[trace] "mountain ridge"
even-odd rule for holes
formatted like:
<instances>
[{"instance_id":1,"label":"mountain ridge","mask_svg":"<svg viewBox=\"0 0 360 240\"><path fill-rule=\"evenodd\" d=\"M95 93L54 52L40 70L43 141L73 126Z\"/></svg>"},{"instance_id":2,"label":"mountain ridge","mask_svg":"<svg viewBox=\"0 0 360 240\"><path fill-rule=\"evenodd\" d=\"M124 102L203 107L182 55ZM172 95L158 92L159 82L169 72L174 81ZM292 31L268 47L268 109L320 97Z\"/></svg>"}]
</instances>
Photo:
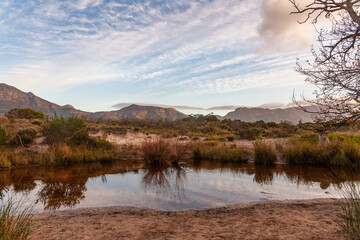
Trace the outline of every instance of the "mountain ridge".
<instances>
[{"instance_id":1,"label":"mountain ridge","mask_svg":"<svg viewBox=\"0 0 360 240\"><path fill-rule=\"evenodd\" d=\"M14 87L0 82L0 115L3 115L10 110L14 108L28 108L42 112L46 115L52 116L56 114L64 116L68 116L73 115L82 116L86 115L90 119L103 119L105 120L130 119L163 120L173 121L185 118L187 115L171 107L168 108L155 106L141 106L136 104L132 104L119 110L112 111L90 112L83 111L75 108L69 104L61 106L41 98L30 92L26 93ZM303 122L311 122L312 118L310 114L307 114L295 107L271 109L265 108L256 108L240 107L230 112L223 117L217 117L221 119L241 120L247 122L253 122L261 120L268 122L276 122L287 121L296 124L300 120Z\"/></svg>"}]
</instances>

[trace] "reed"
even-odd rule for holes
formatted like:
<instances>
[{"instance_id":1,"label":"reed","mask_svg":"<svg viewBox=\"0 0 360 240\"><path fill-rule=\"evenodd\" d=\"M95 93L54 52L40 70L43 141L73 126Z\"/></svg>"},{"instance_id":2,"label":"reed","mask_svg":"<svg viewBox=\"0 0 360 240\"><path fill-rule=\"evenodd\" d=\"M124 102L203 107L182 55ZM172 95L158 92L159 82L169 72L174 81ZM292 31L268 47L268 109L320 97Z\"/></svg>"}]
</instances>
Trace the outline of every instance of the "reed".
<instances>
[{"instance_id":1,"label":"reed","mask_svg":"<svg viewBox=\"0 0 360 240\"><path fill-rule=\"evenodd\" d=\"M23 207L23 201L14 202L11 198L7 200L2 200L0 204L0 240L27 240L32 230L32 206L27 207Z\"/></svg>"},{"instance_id":2,"label":"reed","mask_svg":"<svg viewBox=\"0 0 360 240\"><path fill-rule=\"evenodd\" d=\"M262 141L256 141L253 143L254 147L255 159L255 164L262 165L271 165L275 164L277 157L276 158L276 153L272 146Z\"/></svg>"}]
</instances>

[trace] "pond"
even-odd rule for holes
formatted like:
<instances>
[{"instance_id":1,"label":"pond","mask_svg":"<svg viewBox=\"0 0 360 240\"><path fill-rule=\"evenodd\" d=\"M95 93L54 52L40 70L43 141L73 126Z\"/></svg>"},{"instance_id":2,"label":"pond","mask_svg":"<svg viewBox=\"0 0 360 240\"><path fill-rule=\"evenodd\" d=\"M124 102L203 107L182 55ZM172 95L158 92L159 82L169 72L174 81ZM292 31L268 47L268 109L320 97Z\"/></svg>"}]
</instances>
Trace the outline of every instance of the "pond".
<instances>
[{"instance_id":1,"label":"pond","mask_svg":"<svg viewBox=\"0 0 360 240\"><path fill-rule=\"evenodd\" d=\"M285 165L267 166L256 166L252 164L224 164L207 161L203 161L196 164L163 168L144 168L141 164L121 162L81 164L70 166L58 166L26 168L0 171L0 197L5 198L23 199L27 204L35 203L35 211L54 210L61 210L75 208L112 206L130 206L166 210L200 209L224 206L229 204L268 200L287 200L339 197L339 187L342 181L360 181L360 174L349 178L349 174L344 171L313 167L302 167Z\"/></svg>"}]
</instances>

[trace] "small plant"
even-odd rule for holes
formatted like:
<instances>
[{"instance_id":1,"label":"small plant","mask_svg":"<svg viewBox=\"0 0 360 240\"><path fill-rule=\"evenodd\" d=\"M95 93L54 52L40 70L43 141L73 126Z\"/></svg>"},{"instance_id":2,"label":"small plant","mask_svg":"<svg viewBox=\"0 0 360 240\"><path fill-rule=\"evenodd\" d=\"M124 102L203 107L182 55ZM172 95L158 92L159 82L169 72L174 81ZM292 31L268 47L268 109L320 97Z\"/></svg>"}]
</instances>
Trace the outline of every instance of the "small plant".
<instances>
[{"instance_id":1,"label":"small plant","mask_svg":"<svg viewBox=\"0 0 360 240\"><path fill-rule=\"evenodd\" d=\"M234 139L234 136L230 135L231 136L227 136L227 140L231 142L234 141L235 137Z\"/></svg>"},{"instance_id":2,"label":"small plant","mask_svg":"<svg viewBox=\"0 0 360 240\"><path fill-rule=\"evenodd\" d=\"M19 128L16 132L15 136L13 136L10 140L10 144L17 146L20 146L25 147L32 143L36 137L38 133L37 130L31 127L22 127L24 128Z\"/></svg>"},{"instance_id":3,"label":"small plant","mask_svg":"<svg viewBox=\"0 0 360 240\"><path fill-rule=\"evenodd\" d=\"M255 164L264 165L273 165L275 162L277 158L276 155L276 153L272 146L262 141L256 141L254 144L255 160Z\"/></svg>"},{"instance_id":4,"label":"small plant","mask_svg":"<svg viewBox=\"0 0 360 240\"><path fill-rule=\"evenodd\" d=\"M5 129L1 124L0 127L0 146L4 145L7 140L8 137Z\"/></svg>"},{"instance_id":5,"label":"small plant","mask_svg":"<svg viewBox=\"0 0 360 240\"><path fill-rule=\"evenodd\" d=\"M43 121L39 119L36 119L32 121L32 124L38 126L42 126L43 122Z\"/></svg>"},{"instance_id":6,"label":"small plant","mask_svg":"<svg viewBox=\"0 0 360 240\"><path fill-rule=\"evenodd\" d=\"M146 165L155 166L165 166L169 163L168 162L172 157L172 153L169 142L161 138L158 139L154 141L148 140L143 143L141 148L144 160Z\"/></svg>"},{"instance_id":7,"label":"small plant","mask_svg":"<svg viewBox=\"0 0 360 240\"><path fill-rule=\"evenodd\" d=\"M340 217L340 221L338 223L341 229L340 231L346 240L356 240L360 239L360 190L359 186L355 183L351 182L347 182L342 185L342 194L343 200L341 203L341 208L342 212L339 217Z\"/></svg>"},{"instance_id":8,"label":"small plant","mask_svg":"<svg viewBox=\"0 0 360 240\"><path fill-rule=\"evenodd\" d=\"M15 202L11 199L6 200L1 200L0 205L0 240L24 240L28 239L32 229L32 206L28 207L22 207L22 201Z\"/></svg>"}]
</instances>

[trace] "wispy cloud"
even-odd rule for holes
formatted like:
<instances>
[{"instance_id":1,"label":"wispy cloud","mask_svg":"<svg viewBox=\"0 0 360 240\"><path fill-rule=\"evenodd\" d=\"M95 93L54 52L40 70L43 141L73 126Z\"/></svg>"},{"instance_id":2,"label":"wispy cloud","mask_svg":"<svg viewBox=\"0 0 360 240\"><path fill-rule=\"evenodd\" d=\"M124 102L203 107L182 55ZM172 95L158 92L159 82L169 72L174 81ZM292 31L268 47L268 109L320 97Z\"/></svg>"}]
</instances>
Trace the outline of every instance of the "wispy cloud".
<instances>
[{"instance_id":1,"label":"wispy cloud","mask_svg":"<svg viewBox=\"0 0 360 240\"><path fill-rule=\"evenodd\" d=\"M151 1L79 0L71 1L41 0L21 1L3 0L0 4L0 77L4 82L26 89L39 89L72 87L94 83L116 82L119 90L130 89L120 101L147 101L126 98L144 97L183 96L231 92L258 87L297 86L303 79L292 70L297 54L259 56L255 50L261 46L262 41L259 37L257 28L261 23L260 7L263 0L183 0L175 1L167 0Z\"/></svg>"}]
</instances>

